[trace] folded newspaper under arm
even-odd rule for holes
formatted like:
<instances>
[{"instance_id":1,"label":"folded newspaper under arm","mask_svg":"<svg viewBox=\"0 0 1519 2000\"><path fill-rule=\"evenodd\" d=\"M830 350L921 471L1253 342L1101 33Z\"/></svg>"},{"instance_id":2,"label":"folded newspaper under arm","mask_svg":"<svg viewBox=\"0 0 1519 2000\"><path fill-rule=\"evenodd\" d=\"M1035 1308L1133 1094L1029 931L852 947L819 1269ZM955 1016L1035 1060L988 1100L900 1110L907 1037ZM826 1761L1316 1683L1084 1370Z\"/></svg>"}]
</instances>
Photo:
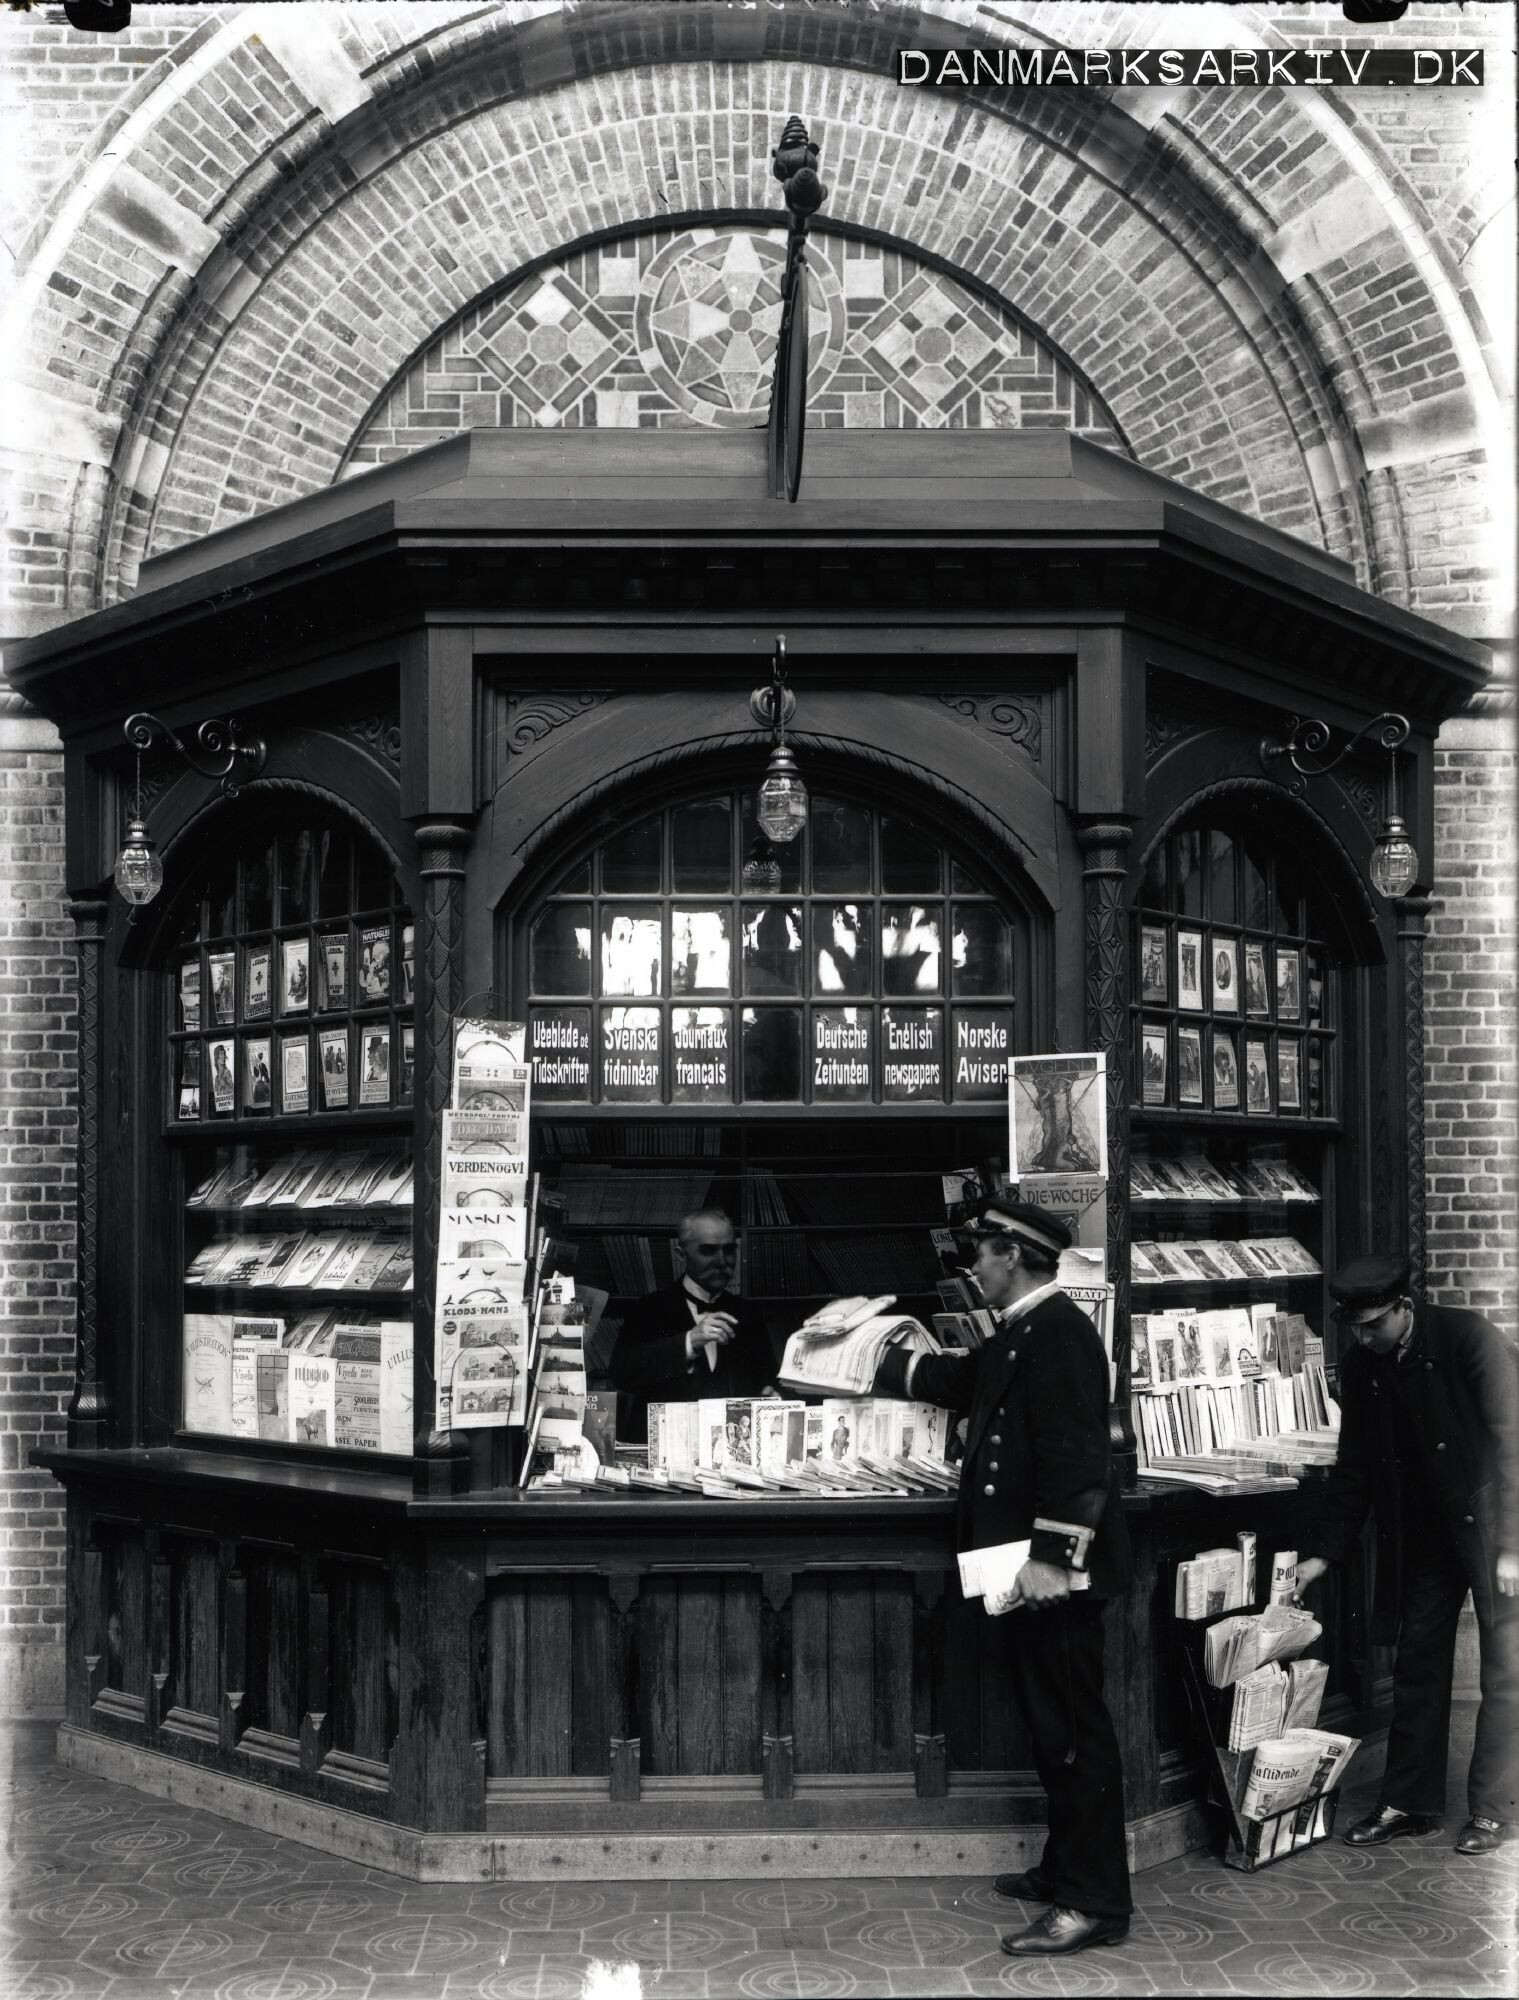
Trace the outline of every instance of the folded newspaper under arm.
<instances>
[{"instance_id":1,"label":"folded newspaper under arm","mask_svg":"<svg viewBox=\"0 0 1519 2000\"><path fill-rule=\"evenodd\" d=\"M1023 1539L959 1553L958 1561L962 1592L967 1599L983 1597L989 1614L995 1616L1010 1608L1008 1602L1021 1570L1031 1557L1031 1540ZM1090 1588L1090 1576L1083 1572L1071 1572L1069 1581L1072 1591Z\"/></svg>"},{"instance_id":2,"label":"folded newspaper under arm","mask_svg":"<svg viewBox=\"0 0 1519 2000\"><path fill-rule=\"evenodd\" d=\"M777 1381L781 1387L797 1392L856 1397L870 1396L881 1360L891 1346L904 1345L910 1353L937 1354L943 1351L935 1337L912 1316L888 1312L893 1299L889 1295L878 1298L853 1298L834 1301L804 1323L788 1339Z\"/></svg>"}]
</instances>

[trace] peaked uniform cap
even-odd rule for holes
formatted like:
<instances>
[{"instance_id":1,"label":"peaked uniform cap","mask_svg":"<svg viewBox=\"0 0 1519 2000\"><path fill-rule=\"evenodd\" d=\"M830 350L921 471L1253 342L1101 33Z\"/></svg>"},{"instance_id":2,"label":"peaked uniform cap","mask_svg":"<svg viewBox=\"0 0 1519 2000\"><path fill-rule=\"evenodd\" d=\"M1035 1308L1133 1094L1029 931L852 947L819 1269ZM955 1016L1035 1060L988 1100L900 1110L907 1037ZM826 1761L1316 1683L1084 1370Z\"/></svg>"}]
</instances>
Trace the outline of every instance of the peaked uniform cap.
<instances>
[{"instance_id":1,"label":"peaked uniform cap","mask_svg":"<svg viewBox=\"0 0 1519 2000\"><path fill-rule=\"evenodd\" d=\"M1001 1234L1033 1244L1055 1257L1070 1246L1070 1232L1064 1218L1032 1204L1002 1197L992 1197L982 1202L974 1218L966 1227L973 1236Z\"/></svg>"},{"instance_id":2,"label":"peaked uniform cap","mask_svg":"<svg viewBox=\"0 0 1519 2000\"><path fill-rule=\"evenodd\" d=\"M1402 1255L1362 1255L1345 1264L1329 1279L1328 1288L1336 1304L1331 1317L1340 1324L1362 1324L1378 1318L1408 1293L1411 1275L1410 1261Z\"/></svg>"}]
</instances>

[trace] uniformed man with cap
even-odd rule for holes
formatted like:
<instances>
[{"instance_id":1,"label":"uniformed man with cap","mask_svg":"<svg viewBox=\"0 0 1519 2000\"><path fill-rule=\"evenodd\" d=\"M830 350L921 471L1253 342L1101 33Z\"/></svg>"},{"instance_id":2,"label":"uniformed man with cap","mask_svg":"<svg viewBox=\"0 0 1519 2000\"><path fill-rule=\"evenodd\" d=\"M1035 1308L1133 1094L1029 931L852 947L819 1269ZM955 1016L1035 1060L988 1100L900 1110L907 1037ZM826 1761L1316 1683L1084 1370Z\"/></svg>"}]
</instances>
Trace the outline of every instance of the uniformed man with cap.
<instances>
[{"instance_id":1,"label":"uniformed man with cap","mask_svg":"<svg viewBox=\"0 0 1519 2000\"><path fill-rule=\"evenodd\" d=\"M1379 1807L1345 1833L1348 1843L1367 1846L1434 1830L1444 1812L1453 1665L1458 1618L1469 1588L1475 1605L1481 1657L1481 1701L1468 1780L1468 1819L1454 1844L1460 1853L1482 1853L1506 1843L1519 1820L1519 1355L1504 1333L1476 1313L1432 1306L1411 1292L1409 1263L1399 1256L1362 1256L1330 1280L1336 1318L1358 1342L1340 1364L1342 1423L1336 1465L1322 1492L1316 1522L1303 1541L1297 1581L1300 1591L1317 1581L1330 1564L1350 1561L1369 1511L1376 1511L1377 1565L1372 1642L1396 1644L1392 1719Z\"/></svg>"},{"instance_id":2,"label":"uniformed man with cap","mask_svg":"<svg viewBox=\"0 0 1519 2000\"><path fill-rule=\"evenodd\" d=\"M1001 1324L995 1337L971 1354L913 1357L894 1350L878 1370L875 1390L941 1404L970 1418L959 1492L956 1540L961 1551L1030 1539L1032 1555L1018 1576L1012 1615L1018 1620L1012 1657L1013 1690L1032 1742L1035 1766L1048 1798L1048 1836L1041 1862L1024 1874L997 1877L999 1893L1051 1907L1025 1931L1002 1939L1003 1949L1018 1958L1063 1954L1126 1937L1132 1905L1126 1855L1120 1751L1103 1695L1104 1605L1131 1581L1130 1550L1110 1451L1108 1364L1093 1324L1055 1284L1059 1253L1070 1241L1063 1221L1029 1204L1001 1198L983 1202L971 1231L978 1241L973 1276Z\"/></svg>"}]
</instances>

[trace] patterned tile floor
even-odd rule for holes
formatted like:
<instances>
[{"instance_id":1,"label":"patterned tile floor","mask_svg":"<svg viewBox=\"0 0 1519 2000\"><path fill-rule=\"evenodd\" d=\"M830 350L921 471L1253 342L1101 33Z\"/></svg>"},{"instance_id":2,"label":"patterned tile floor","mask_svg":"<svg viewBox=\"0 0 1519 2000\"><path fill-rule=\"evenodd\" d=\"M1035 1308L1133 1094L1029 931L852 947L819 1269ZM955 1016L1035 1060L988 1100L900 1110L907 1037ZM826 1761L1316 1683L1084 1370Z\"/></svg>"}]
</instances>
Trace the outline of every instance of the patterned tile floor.
<instances>
[{"instance_id":1,"label":"patterned tile floor","mask_svg":"<svg viewBox=\"0 0 1519 2000\"><path fill-rule=\"evenodd\" d=\"M5 1818L0 1926L0 2000L470 2000L833 2000L833 1996L1044 1995L1514 1995L1519 1851L1473 1860L1453 1855L1454 1817L1444 1834L1366 1854L1333 1841L1251 1878L1225 1870L1207 1855L1192 1855L1138 1877L1136 1917L1127 1944L1028 1969L1001 1956L997 1938L1030 1915L996 1897L985 1879L421 1886L103 1782L75 1777L54 1764L50 1724L0 1726L0 1792ZM1461 1798L1470 1713L1454 1744L1452 1798ZM1352 1789L1341 1812L1354 1817L1371 1799Z\"/></svg>"}]
</instances>

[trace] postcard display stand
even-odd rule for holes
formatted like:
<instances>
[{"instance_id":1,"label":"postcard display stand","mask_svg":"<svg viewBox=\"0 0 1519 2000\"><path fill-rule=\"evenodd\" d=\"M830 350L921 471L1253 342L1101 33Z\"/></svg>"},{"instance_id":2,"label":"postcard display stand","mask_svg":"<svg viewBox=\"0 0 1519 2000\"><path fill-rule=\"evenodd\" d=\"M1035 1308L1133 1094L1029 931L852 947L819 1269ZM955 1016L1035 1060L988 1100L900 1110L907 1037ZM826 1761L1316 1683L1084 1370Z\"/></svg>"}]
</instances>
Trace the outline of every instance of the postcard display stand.
<instances>
[{"instance_id":1,"label":"postcard display stand","mask_svg":"<svg viewBox=\"0 0 1519 2000\"><path fill-rule=\"evenodd\" d=\"M1223 1862L1230 1868L1249 1873L1317 1845L1333 1834L1341 1782L1358 1746L1357 1739L1315 1729L1326 1667L1304 1657L1322 1633L1317 1622L1291 1604L1294 1552L1277 1556L1266 1610L1257 1605L1254 1534L1240 1535L1236 1574L1231 1576L1230 1551L1215 1551L1198 1566L1208 1571L1207 1610L1187 1604L1183 1573L1194 1565L1183 1560L1175 1568L1175 1644L1180 1656L1187 1706L1207 1750L1209 1764L1208 1803L1219 1810L1224 1830ZM1283 1699L1304 1707L1301 1724L1288 1714L1284 1724L1250 1726L1241 1713L1239 1681L1255 1660L1291 1662L1290 1674L1306 1674L1306 1704L1295 1689ZM1224 1686L1214 1685L1209 1663L1228 1659L1227 1639L1247 1657L1214 1670L1230 1676ZM1278 1618L1286 1630L1263 1635L1260 1628ZM1273 1811L1272 1786L1283 1803Z\"/></svg>"}]
</instances>

